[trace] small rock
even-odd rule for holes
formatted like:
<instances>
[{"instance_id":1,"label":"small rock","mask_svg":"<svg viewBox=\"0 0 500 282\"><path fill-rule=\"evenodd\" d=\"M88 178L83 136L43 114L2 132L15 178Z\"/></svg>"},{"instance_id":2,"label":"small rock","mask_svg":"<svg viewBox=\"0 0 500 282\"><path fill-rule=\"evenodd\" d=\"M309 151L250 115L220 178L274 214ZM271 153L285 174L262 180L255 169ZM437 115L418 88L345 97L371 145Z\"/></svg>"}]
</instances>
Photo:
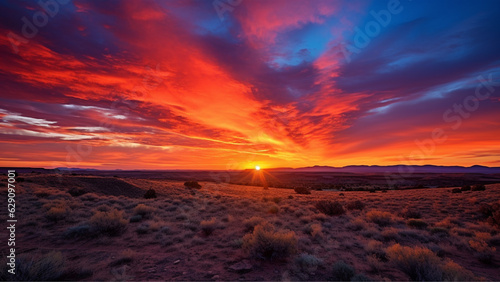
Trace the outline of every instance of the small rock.
<instances>
[{"instance_id":1,"label":"small rock","mask_svg":"<svg viewBox=\"0 0 500 282\"><path fill-rule=\"evenodd\" d=\"M241 261L236 263L230 266L229 269L230 270L240 273L243 273L251 271L253 268L253 267L248 260L243 260Z\"/></svg>"},{"instance_id":2,"label":"small rock","mask_svg":"<svg viewBox=\"0 0 500 282\"><path fill-rule=\"evenodd\" d=\"M221 277L219 275L215 275L210 279L215 280L217 280Z\"/></svg>"},{"instance_id":3,"label":"small rock","mask_svg":"<svg viewBox=\"0 0 500 282\"><path fill-rule=\"evenodd\" d=\"M174 265L180 263L180 260L176 260L175 262L174 260Z\"/></svg>"}]
</instances>

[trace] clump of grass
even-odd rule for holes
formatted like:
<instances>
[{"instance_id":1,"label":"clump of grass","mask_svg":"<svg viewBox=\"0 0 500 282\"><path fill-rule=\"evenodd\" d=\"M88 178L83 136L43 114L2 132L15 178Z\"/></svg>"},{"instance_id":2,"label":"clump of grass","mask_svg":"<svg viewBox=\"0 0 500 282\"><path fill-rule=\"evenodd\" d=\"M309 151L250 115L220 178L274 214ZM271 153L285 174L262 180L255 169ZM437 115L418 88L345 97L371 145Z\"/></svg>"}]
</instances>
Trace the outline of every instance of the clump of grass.
<instances>
[{"instance_id":1,"label":"clump of grass","mask_svg":"<svg viewBox=\"0 0 500 282\"><path fill-rule=\"evenodd\" d=\"M436 227L429 228L431 229L429 230L431 234L445 235L448 235L449 234L449 230L447 228L439 227L436 226Z\"/></svg>"},{"instance_id":2,"label":"clump of grass","mask_svg":"<svg viewBox=\"0 0 500 282\"><path fill-rule=\"evenodd\" d=\"M421 214L418 210L414 208L408 207L403 210L400 215L404 218L409 219L420 219L422 215Z\"/></svg>"},{"instance_id":3,"label":"clump of grass","mask_svg":"<svg viewBox=\"0 0 500 282\"><path fill-rule=\"evenodd\" d=\"M420 229L425 229L428 225L425 221L418 219L409 219L407 222L407 224L408 226Z\"/></svg>"},{"instance_id":4,"label":"clump of grass","mask_svg":"<svg viewBox=\"0 0 500 282\"><path fill-rule=\"evenodd\" d=\"M243 223L245 226L245 230L246 232L250 232L254 230L254 227L260 224L266 223L268 221L264 219L265 218L254 216L250 218L243 221Z\"/></svg>"},{"instance_id":5,"label":"clump of grass","mask_svg":"<svg viewBox=\"0 0 500 282\"><path fill-rule=\"evenodd\" d=\"M91 229L90 225L84 224L81 225L70 227L64 232L64 237L67 238L79 238L86 237L90 235L91 235Z\"/></svg>"},{"instance_id":6,"label":"clump of grass","mask_svg":"<svg viewBox=\"0 0 500 282\"><path fill-rule=\"evenodd\" d=\"M380 226L387 226L393 223L393 217L391 213L382 211L374 210L367 212L365 216L368 220L377 224Z\"/></svg>"},{"instance_id":7,"label":"clump of grass","mask_svg":"<svg viewBox=\"0 0 500 282\"><path fill-rule=\"evenodd\" d=\"M70 189L69 188L68 192L71 196L76 197L78 197L87 193L89 192L86 189L78 187L74 187Z\"/></svg>"},{"instance_id":8,"label":"clump of grass","mask_svg":"<svg viewBox=\"0 0 500 282\"><path fill-rule=\"evenodd\" d=\"M500 200L499 202L489 205L491 204L481 204L479 208L479 212L486 218L487 222L493 225L500 226Z\"/></svg>"},{"instance_id":9,"label":"clump of grass","mask_svg":"<svg viewBox=\"0 0 500 282\"><path fill-rule=\"evenodd\" d=\"M112 236L115 236L120 234L126 229L128 222L123 216L123 212L116 209L112 209L111 211L107 212L96 211L89 221L92 230L99 234L104 234Z\"/></svg>"},{"instance_id":10,"label":"clump of grass","mask_svg":"<svg viewBox=\"0 0 500 282\"><path fill-rule=\"evenodd\" d=\"M135 258L136 256L136 252L130 249L126 249L122 251L119 256L118 259L110 263L109 266L113 267L125 264L132 262Z\"/></svg>"},{"instance_id":11,"label":"clump of grass","mask_svg":"<svg viewBox=\"0 0 500 282\"><path fill-rule=\"evenodd\" d=\"M142 216L143 218L147 218L151 216L156 210L156 208L148 206L144 204L138 204L134 209L134 214Z\"/></svg>"},{"instance_id":12,"label":"clump of grass","mask_svg":"<svg viewBox=\"0 0 500 282\"><path fill-rule=\"evenodd\" d=\"M279 212L279 207L276 205L274 204L270 206L267 211L269 212L267 213L276 214Z\"/></svg>"},{"instance_id":13,"label":"clump of grass","mask_svg":"<svg viewBox=\"0 0 500 282\"><path fill-rule=\"evenodd\" d=\"M387 253L390 261L409 276L411 280L416 281L474 281L479 279L470 271L464 268L451 260L442 261L436 254L427 248L417 247L408 247L397 244L387 248Z\"/></svg>"},{"instance_id":14,"label":"clump of grass","mask_svg":"<svg viewBox=\"0 0 500 282\"><path fill-rule=\"evenodd\" d=\"M490 236L488 233L478 232L475 237L474 239L469 240L469 247L475 251L475 257L480 261L486 264L490 264L492 262L496 248L488 245L490 244L486 243ZM483 237L486 235L487 233L487 237ZM484 234L482 237L481 234Z\"/></svg>"},{"instance_id":15,"label":"clump of grass","mask_svg":"<svg viewBox=\"0 0 500 282\"><path fill-rule=\"evenodd\" d=\"M146 199L150 199L157 198L156 191L152 188L148 190L147 190L145 194L144 193L144 198Z\"/></svg>"},{"instance_id":16,"label":"clump of grass","mask_svg":"<svg viewBox=\"0 0 500 282\"><path fill-rule=\"evenodd\" d=\"M305 273L312 273L316 271L318 267L318 266L322 264L322 260L310 254L303 253L299 255L294 259L294 265L297 269L299 271Z\"/></svg>"},{"instance_id":17,"label":"clump of grass","mask_svg":"<svg viewBox=\"0 0 500 282\"><path fill-rule=\"evenodd\" d=\"M354 231L358 231L367 229L367 225L366 221L361 218L358 217L356 218L347 224L347 228Z\"/></svg>"},{"instance_id":18,"label":"clump of grass","mask_svg":"<svg viewBox=\"0 0 500 282\"><path fill-rule=\"evenodd\" d=\"M358 200L356 200L348 203L346 207L349 210L363 210L365 206L365 205L362 201Z\"/></svg>"},{"instance_id":19,"label":"clump of grass","mask_svg":"<svg viewBox=\"0 0 500 282\"><path fill-rule=\"evenodd\" d=\"M334 281L352 281L350 280L354 277L355 273L356 275L354 267L345 263L344 261L340 260L335 263L332 267L332 275L331 280Z\"/></svg>"},{"instance_id":20,"label":"clump of grass","mask_svg":"<svg viewBox=\"0 0 500 282\"><path fill-rule=\"evenodd\" d=\"M311 192L309 188L301 186L302 187L295 187L294 190L297 194L311 194Z\"/></svg>"},{"instance_id":21,"label":"clump of grass","mask_svg":"<svg viewBox=\"0 0 500 282\"><path fill-rule=\"evenodd\" d=\"M33 256L20 255L16 260L15 276L7 272L7 265L3 263L0 273L0 280L9 281L7 280L20 281L52 281L61 279L65 271L66 265L65 259L61 252L51 251L53 252L48 253L37 258Z\"/></svg>"},{"instance_id":22,"label":"clump of grass","mask_svg":"<svg viewBox=\"0 0 500 282\"><path fill-rule=\"evenodd\" d=\"M485 191L486 189L485 185L483 184L477 184L471 187L471 191Z\"/></svg>"},{"instance_id":23,"label":"clump of grass","mask_svg":"<svg viewBox=\"0 0 500 282\"><path fill-rule=\"evenodd\" d=\"M442 276L442 280L445 281L474 281L479 280L472 272L466 269L454 262L450 260L445 263L445 264L441 266Z\"/></svg>"},{"instance_id":24,"label":"clump of grass","mask_svg":"<svg viewBox=\"0 0 500 282\"><path fill-rule=\"evenodd\" d=\"M388 260L387 259L386 253L384 248L383 247L383 243L379 241L375 240L370 240L365 247L365 251L366 250L368 254L373 255L379 260L384 261Z\"/></svg>"},{"instance_id":25,"label":"clump of grass","mask_svg":"<svg viewBox=\"0 0 500 282\"><path fill-rule=\"evenodd\" d=\"M207 236L211 235L215 230L217 227L217 225L216 218L212 218L209 220L204 220L200 222L201 229L204 235Z\"/></svg>"},{"instance_id":26,"label":"clump of grass","mask_svg":"<svg viewBox=\"0 0 500 282\"><path fill-rule=\"evenodd\" d=\"M311 235L312 238L316 240L320 239L323 237L322 226L319 224L310 224L305 227L304 230L305 233Z\"/></svg>"},{"instance_id":27,"label":"clump of grass","mask_svg":"<svg viewBox=\"0 0 500 282\"><path fill-rule=\"evenodd\" d=\"M274 203L279 204L281 202L282 198L280 197L273 197L272 200Z\"/></svg>"},{"instance_id":28,"label":"clump of grass","mask_svg":"<svg viewBox=\"0 0 500 282\"><path fill-rule=\"evenodd\" d=\"M465 186L461 187L461 191L470 191L471 190L471 186L469 185L463 185Z\"/></svg>"},{"instance_id":29,"label":"clump of grass","mask_svg":"<svg viewBox=\"0 0 500 282\"><path fill-rule=\"evenodd\" d=\"M46 212L45 217L50 221L54 221L56 222L65 219L65 218L67 215L69 208L67 207L58 206L56 207L52 207Z\"/></svg>"},{"instance_id":30,"label":"clump of grass","mask_svg":"<svg viewBox=\"0 0 500 282\"><path fill-rule=\"evenodd\" d=\"M323 201L318 201L315 205L316 208L321 212L327 215L333 216L336 215L341 215L345 213L345 211L343 207L338 201L334 201L322 200Z\"/></svg>"},{"instance_id":31,"label":"clump of grass","mask_svg":"<svg viewBox=\"0 0 500 282\"><path fill-rule=\"evenodd\" d=\"M184 183L184 187L185 186L188 188L200 189L203 187L196 181L188 181Z\"/></svg>"},{"instance_id":32,"label":"clump of grass","mask_svg":"<svg viewBox=\"0 0 500 282\"><path fill-rule=\"evenodd\" d=\"M268 259L272 260L277 259L285 259L297 252L297 239L295 233L292 231L276 231L274 227L268 223L266 223L255 226L252 234L248 234L243 237L243 248L254 257L260 259Z\"/></svg>"},{"instance_id":33,"label":"clump of grass","mask_svg":"<svg viewBox=\"0 0 500 282\"><path fill-rule=\"evenodd\" d=\"M390 261L409 276L412 281L437 281L442 279L442 271L440 267L441 261L431 250L421 247L407 247L396 244L386 249Z\"/></svg>"},{"instance_id":34,"label":"clump of grass","mask_svg":"<svg viewBox=\"0 0 500 282\"><path fill-rule=\"evenodd\" d=\"M130 217L129 221L132 223L136 222L140 222L142 219L143 218L142 215L134 215Z\"/></svg>"}]
</instances>

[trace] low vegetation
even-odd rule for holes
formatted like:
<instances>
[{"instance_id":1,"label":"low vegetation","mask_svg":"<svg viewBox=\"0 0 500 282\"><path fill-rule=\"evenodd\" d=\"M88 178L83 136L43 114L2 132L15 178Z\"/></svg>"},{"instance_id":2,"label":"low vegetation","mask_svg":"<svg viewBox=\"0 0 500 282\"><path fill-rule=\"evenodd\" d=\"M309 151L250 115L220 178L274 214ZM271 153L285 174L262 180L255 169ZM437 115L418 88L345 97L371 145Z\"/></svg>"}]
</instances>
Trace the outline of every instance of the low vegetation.
<instances>
[{"instance_id":1,"label":"low vegetation","mask_svg":"<svg viewBox=\"0 0 500 282\"><path fill-rule=\"evenodd\" d=\"M297 239L294 231L276 231L272 225L268 223L264 223L256 226L251 234L248 234L243 237L243 247L249 254L258 259L268 259L272 260L281 259L285 259L297 252Z\"/></svg>"},{"instance_id":2,"label":"low vegetation","mask_svg":"<svg viewBox=\"0 0 500 282\"><path fill-rule=\"evenodd\" d=\"M365 205L362 201L358 200L354 200L356 201L351 201L347 204L346 208L349 210L363 210L365 206Z\"/></svg>"},{"instance_id":3,"label":"low vegetation","mask_svg":"<svg viewBox=\"0 0 500 282\"><path fill-rule=\"evenodd\" d=\"M214 232L217 227L217 223L216 218L212 218L209 220L202 220L200 224L201 230L205 236L209 236L210 235Z\"/></svg>"},{"instance_id":4,"label":"low vegetation","mask_svg":"<svg viewBox=\"0 0 500 282\"><path fill-rule=\"evenodd\" d=\"M387 226L392 224L393 222L393 216L392 214L388 212L375 210L372 210L368 212L367 211L366 216L367 220L375 223L379 225L380 226Z\"/></svg>"},{"instance_id":5,"label":"low vegetation","mask_svg":"<svg viewBox=\"0 0 500 282\"><path fill-rule=\"evenodd\" d=\"M294 190L297 194L311 194L311 193L310 189L306 187L301 186L299 187L295 187Z\"/></svg>"},{"instance_id":6,"label":"low vegetation","mask_svg":"<svg viewBox=\"0 0 500 282\"><path fill-rule=\"evenodd\" d=\"M90 218L89 223L92 231L98 234L103 234L111 236L116 236L122 233L126 229L128 222L125 218L124 220L123 212L116 209L112 209L111 211L107 212L96 211L94 215Z\"/></svg>"},{"instance_id":7,"label":"low vegetation","mask_svg":"<svg viewBox=\"0 0 500 282\"><path fill-rule=\"evenodd\" d=\"M203 187L196 181L188 181L184 183L184 187L185 186L189 188L200 189Z\"/></svg>"},{"instance_id":8,"label":"low vegetation","mask_svg":"<svg viewBox=\"0 0 500 282\"><path fill-rule=\"evenodd\" d=\"M145 194L144 193L144 198L147 199L152 199L157 198L156 192L155 190L151 188L152 189L147 190Z\"/></svg>"},{"instance_id":9,"label":"low vegetation","mask_svg":"<svg viewBox=\"0 0 500 282\"><path fill-rule=\"evenodd\" d=\"M316 209L325 214L328 215L332 216L341 215L345 213L345 211L342 205L338 201L334 201L322 200L323 201L318 201L315 205Z\"/></svg>"}]
</instances>

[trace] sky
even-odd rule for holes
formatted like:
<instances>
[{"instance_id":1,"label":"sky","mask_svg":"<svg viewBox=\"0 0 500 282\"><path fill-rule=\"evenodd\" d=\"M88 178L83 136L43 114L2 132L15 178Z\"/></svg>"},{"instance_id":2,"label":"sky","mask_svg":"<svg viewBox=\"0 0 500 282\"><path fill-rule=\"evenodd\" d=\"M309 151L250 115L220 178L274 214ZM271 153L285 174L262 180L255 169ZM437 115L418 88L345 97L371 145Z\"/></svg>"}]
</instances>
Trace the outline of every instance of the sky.
<instances>
[{"instance_id":1,"label":"sky","mask_svg":"<svg viewBox=\"0 0 500 282\"><path fill-rule=\"evenodd\" d=\"M234 169L283 167L410 164L500 166L500 1L413 1L409 0L351 1L251 0L159 1L2 0L0 4L0 167L72 167L106 169Z\"/></svg>"}]
</instances>

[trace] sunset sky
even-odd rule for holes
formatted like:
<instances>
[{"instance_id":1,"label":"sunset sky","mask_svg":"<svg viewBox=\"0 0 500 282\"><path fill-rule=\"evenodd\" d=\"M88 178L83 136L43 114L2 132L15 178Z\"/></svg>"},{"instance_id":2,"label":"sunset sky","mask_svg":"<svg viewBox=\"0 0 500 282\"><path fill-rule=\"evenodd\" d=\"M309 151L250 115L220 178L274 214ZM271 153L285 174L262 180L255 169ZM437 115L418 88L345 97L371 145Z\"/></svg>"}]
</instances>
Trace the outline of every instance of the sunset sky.
<instances>
[{"instance_id":1,"label":"sunset sky","mask_svg":"<svg viewBox=\"0 0 500 282\"><path fill-rule=\"evenodd\" d=\"M2 0L0 4L0 166L63 167L115 169L242 169L259 165L263 168L278 167L415 164L500 166L500 1L303 1L299 0L111 1L46 0L46 11L35 1Z\"/></svg>"}]
</instances>

